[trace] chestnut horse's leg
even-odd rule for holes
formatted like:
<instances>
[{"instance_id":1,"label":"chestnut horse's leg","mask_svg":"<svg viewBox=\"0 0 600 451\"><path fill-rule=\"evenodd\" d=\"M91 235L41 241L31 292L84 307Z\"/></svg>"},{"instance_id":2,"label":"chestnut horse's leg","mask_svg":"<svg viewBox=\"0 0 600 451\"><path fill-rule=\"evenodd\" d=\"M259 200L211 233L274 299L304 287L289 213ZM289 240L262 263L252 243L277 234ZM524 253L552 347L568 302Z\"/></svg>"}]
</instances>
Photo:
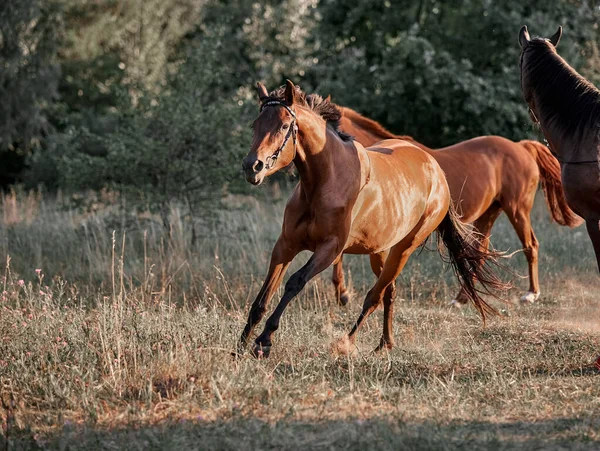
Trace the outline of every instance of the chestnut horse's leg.
<instances>
[{"instance_id":1,"label":"chestnut horse's leg","mask_svg":"<svg viewBox=\"0 0 600 451\"><path fill-rule=\"evenodd\" d=\"M308 281L331 265L336 259L342 251L345 240L341 240L336 237L319 245L312 256L304 266L290 277L285 286L285 290L282 298L274 311L267 320L263 331L255 341L254 354L268 357L270 351L272 334L278 329L281 316L289 303L304 287Z\"/></svg>"},{"instance_id":2,"label":"chestnut horse's leg","mask_svg":"<svg viewBox=\"0 0 600 451\"><path fill-rule=\"evenodd\" d=\"M252 333L255 326L260 322L266 311L269 301L280 284L291 262L298 252L292 249L294 248L280 236L273 249L268 273L264 282L249 312L247 323L242 333L238 347L238 352L242 353L247 343L249 337Z\"/></svg>"},{"instance_id":3,"label":"chestnut horse's leg","mask_svg":"<svg viewBox=\"0 0 600 451\"><path fill-rule=\"evenodd\" d=\"M481 248L485 250L489 249L490 238L492 227L502 211L501 207L498 203L494 203L473 223L475 231L481 234L479 240L481 244ZM457 306L468 303L469 299L463 287L461 289L455 300L451 302Z\"/></svg>"},{"instance_id":4,"label":"chestnut horse's leg","mask_svg":"<svg viewBox=\"0 0 600 451\"><path fill-rule=\"evenodd\" d=\"M421 233L412 233L395 246L391 248L389 255L385 260L380 275L372 289L368 293L365 299L362 310L355 324L349 334L338 345L338 350L345 353L350 351L349 347L353 347L356 339L356 335L362 326L364 322L378 306L384 298L386 291L394 282L402 270L411 255L414 251L432 231L430 228L425 234L421 223L419 226ZM384 303L384 333L380 345L376 350L380 350L384 346L389 349L393 346L392 331L392 314L393 310L391 296L386 310Z\"/></svg>"},{"instance_id":5,"label":"chestnut horse's leg","mask_svg":"<svg viewBox=\"0 0 600 451\"><path fill-rule=\"evenodd\" d=\"M396 289L395 280L385 289L383 300L384 306L384 316L383 335L378 346L375 351L379 351L385 348L390 349L392 348L394 343L393 334L393 306ZM389 255L389 251L383 251L385 252L370 255L370 261L371 267L376 276L380 277L385 261Z\"/></svg>"},{"instance_id":6,"label":"chestnut horse's leg","mask_svg":"<svg viewBox=\"0 0 600 451\"><path fill-rule=\"evenodd\" d=\"M539 245L531 225L530 212L533 204L533 200L530 202L524 202L516 205L516 209L514 211L508 208L505 210L509 219L515 230L523 246L523 248L528 264L530 283L529 291L521 297L521 302L534 302L539 298L540 292L538 273L538 253Z\"/></svg>"},{"instance_id":7,"label":"chestnut horse's leg","mask_svg":"<svg viewBox=\"0 0 600 451\"><path fill-rule=\"evenodd\" d=\"M344 280L343 263L343 254L341 254L338 259L334 263L332 277L332 281L335 289L337 302L344 307L349 301L349 296L346 289Z\"/></svg>"},{"instance_id":8,"label":"chestnut horse's leg","mask_svg":"<svg viewBox=\"0 0 600 451\"><path fill-rule=\"evenodd\" d=\"M596 219L594 220L586 220L586 226L587 230L592 242L594 249L597 261L599 272L600 270L600 221Z\"/></svg>"}]
</instances>

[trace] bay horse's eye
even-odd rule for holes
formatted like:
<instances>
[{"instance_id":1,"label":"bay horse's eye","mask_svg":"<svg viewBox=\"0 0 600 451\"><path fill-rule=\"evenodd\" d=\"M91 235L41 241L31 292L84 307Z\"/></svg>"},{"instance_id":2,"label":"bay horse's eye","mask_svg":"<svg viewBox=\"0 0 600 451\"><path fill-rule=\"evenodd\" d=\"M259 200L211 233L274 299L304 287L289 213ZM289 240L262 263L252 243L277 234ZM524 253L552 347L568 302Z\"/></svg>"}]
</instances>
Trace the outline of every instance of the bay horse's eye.
<instances>
[{"instance_id":1,"label":"bay horse's eye","mask_svg":"<svg viewBox=\"0 0 600 451\"><path fill-rule=\"evenodd\" d=\"M289 124L283 124L282 128L283 130L287 130L289 128Z\"/></svg>"}]
</instances>

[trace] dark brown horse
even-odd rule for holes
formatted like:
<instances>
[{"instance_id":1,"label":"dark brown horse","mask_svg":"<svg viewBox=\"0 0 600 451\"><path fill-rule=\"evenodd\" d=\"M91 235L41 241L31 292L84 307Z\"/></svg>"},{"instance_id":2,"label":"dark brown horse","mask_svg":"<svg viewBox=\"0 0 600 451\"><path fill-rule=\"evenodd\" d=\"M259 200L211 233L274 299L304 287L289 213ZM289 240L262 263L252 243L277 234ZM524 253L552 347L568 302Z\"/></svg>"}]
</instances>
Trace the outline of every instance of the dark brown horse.
<instances>
[{"instance_id":1,"label":"dark brown horse","mask_svg":"<svg viewBox=\"0 0 600 451\"><path fill-rule=\"evenodd\" d=\"M351 135L364 146L370 146L379 141L392 138L407 140L424 150L434 158L445 172L455 208L461 216L461 221L474 224L475 229L482 234L482 245L487 249L493 224L502 212L506 213L522 244L529 268L529 291L520 298L524 302L534 302L540 295L538 276L538 243L531 224L530 215L538 185L541 180L548 207L553 218L559 224L573 227L582 223L568 206L562 190L560 178L560 166L547 147L536 141L525 140L517 143L497 136L485 136L476 138L445 148L433 150L407 136L394 135L376 122L363 116L351 109L340 107L342 114L340 129ZM347 304L348 297L340 258L334 267L332 280L340 303ZM466 303L467 299L462 289L454 302Z\"/></svg>"},{"instance_id":2,"label":"dark brown horse","mask_svg":"<svg viewBox=\"0 0 600 451\"><path fill-rule=\"evenodd\" d=\"M387 139L368 151L339 129L340 112L336 106L317 95L306 95L289 81L286 86L268 94L263 85L258 85L260 112L253 125L254 134L251 149L243 163L246 179L253 184L260 184L265 178L293 162L301 178L286 205L282 230L273 250L267 277L250 310L247 323L240 338L239 351L243 350L254 329L265 313L270 299L279 285L292 259L304 249L314 252L307 263L287 281L282 299L266 322L264 330L255 340L254 355L268 355L272 344L272 335L278 328L282 312L309 280L327 268L344 253L368 254L378 279L367 295L360 315L354 327L341 343L352 344L365 319L383 302L384 308L383 336L377 350L392 347L393 298L391 286L412 254L434 230L438 231L447 249L454 268L463 281L465 292L485 319L486 313L496 312L480 296L474 287L473 276L488 289L504 287L493 272L478 262L490 256L456 219L444 173L435 160L424 151L406 141Z\"/></svg>"},{"instance_id":3,"label":"dark brown horse","mask_svg":"<svg viewBox=\"0 0 600 451\"><path fill-rule=\"evenodd\" d=\"M587 230L593 244L598 265L600 270L600 170L599 163L600 141L600 91L572 68L557 54L556 49L562 35L562 27L550 38L531 38L525 25L520 31L519 42L522 49L520 63L522 93L529 107L532 119L539 124L552 151L560 162L563 187L569 206L579 215L585 219Z\"/></svg>"}]
</instances>

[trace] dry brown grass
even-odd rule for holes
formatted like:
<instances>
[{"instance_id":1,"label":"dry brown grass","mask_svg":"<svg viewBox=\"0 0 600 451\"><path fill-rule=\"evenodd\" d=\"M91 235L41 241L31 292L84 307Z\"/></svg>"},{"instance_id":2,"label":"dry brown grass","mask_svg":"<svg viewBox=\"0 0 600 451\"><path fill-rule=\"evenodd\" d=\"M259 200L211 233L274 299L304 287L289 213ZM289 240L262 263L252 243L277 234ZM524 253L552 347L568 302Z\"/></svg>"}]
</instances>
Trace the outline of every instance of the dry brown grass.
<instances>
[{"instance_id":1,"label":"dry brown grass","mask_svg":"<svg viewBox=\"0 0 600 451\"><path fill-rule=\"evenodd\" d=\"M591 363L600 352L600 282L595 271L592 253L583 229L565 230L550 223L542 202L535 209L534 223L541 246L542 299L536 305L500 304L506 315L483 328L474 309L453 310L445 307L456 286L449 273L439 276L443 267L435 253L424 252L413 260L400 280L395 323L396 349L380 355L371 354L383 329L381 313L373 315L359 336L357 354L341 358L330 353L330 345L349 329L358 312L361 299L374 279L364 258L348 258L353 297L347 309L335 305L328 274L311 282L285 314L269 360L229 357L244 323L247 309L262 282L269 250L277 235L283 203L220 213L210 221L196 220L202 238L194 249L189 244L189 220L173 207L171 241L167 240L156 217L113 206L100 206L85 215L64 200L48 202L38 196L22 203L16 193L5 208L12 209L0 232L0 251L11 258L2 280L4 296L0 302L0 369L2 441L11 449L242 449L368 449L597 449L600 445L600 376ZM500 250L519 246L506 221L497 225L492 241ZM510 260L518 271L524 271L522 254ZM525 288L526 281L515 280L516 287Z\"/></svg>"}]
</instances>

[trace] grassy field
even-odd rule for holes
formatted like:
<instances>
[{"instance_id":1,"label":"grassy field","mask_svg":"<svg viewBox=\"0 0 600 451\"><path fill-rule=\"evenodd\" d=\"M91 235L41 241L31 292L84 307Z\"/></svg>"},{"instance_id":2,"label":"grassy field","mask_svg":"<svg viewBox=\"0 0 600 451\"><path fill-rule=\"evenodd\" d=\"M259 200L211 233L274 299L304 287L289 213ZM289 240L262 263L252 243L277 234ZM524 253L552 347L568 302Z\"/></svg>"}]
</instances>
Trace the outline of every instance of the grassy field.
<instances>
[{"instance_id":1,"label":"grassy field","mask_svg":"<svg viewBox=\"0 0 600 451\"><path fill-rule=\"evenodd\" d=\"M176 207L171 210L171 235L168 239L157 216L129 207L108 192L91 197L47 200L37 194L3 196L0 230L0 258L4 258L0 304L0 425L0 449L439 449L600 449L600 374L592 365L600 350L600 284L589 240L583 229L568 230L551 223L540 192L532 219L540 244L541 299L537 304L522 306L516 302L528 281L511 276L516 288L507 294L507 304L496 303L505 317L490 321L485 329L473 308L451 309L446 306L457 286L436 252L425 251L415 256L399 279L395 323L396 348L389 353L371 354L382 333L381 311L373 315L359 336L357 356L335 357L329 346L351 326L373 280L366 257L347 257L347 272L353 298L345 309L335 305L329 270L309 284L285 313L269 359L230 358L252 301L262 283L270 251L280 227L284 201L262 203L231 198L238 207L192 220ZM515 251L520 245L504 217L496 224L492 241L497 249ZM524 255L516 254L508 264L524 275ZM308 257L303 254L294 265L296 269ZM192 224L198 237L192 245Z\"/></svg>"}]
</instances>

